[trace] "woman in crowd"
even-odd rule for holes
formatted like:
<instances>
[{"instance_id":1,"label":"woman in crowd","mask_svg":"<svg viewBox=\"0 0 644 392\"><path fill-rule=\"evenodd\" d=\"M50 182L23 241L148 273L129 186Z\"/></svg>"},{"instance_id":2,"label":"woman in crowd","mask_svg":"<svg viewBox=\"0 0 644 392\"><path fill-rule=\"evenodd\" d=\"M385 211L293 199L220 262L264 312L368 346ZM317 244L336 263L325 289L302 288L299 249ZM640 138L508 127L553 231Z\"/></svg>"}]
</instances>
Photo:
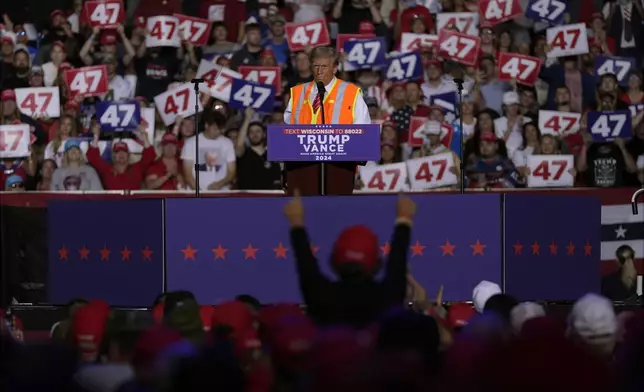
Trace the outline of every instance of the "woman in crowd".
<instances>
[{"instance_id":1,"label":"woman in crowd","mask_svg":"<svg viewBox=\"0 0 644 392\"><path fill-rule=\"evenodd\" d=\"M59 126L57 130L55 138L47 144L44 154L44 159L49 160L54 160L57 166L62 166L63 157L65 152L65 142L69 139L78 136L78 125L74 117L70 115L63 115L59 121Z\"/></svg>"},{"instance_id":2,"label":"woman in crowd","mask_svg":"<svg viewBox=\"0 0 644 392\"><path fill-rule=\"evenodd\" d=\"M103 190L102 184L95 169L85 162L81 148L80 142L75 140L67 140L64 145L64 153L61 166L56 169L53 174L50 185L50 190L59 191L96 191Z\"/></svg>"},{"instance_id":3,"label":"woman in crowd","mask_svg":"<svg viewBox=\"0 0 644 392\"><path fill-rule=\"evenodd\" d=\"M51 190L51 184L53 176L54 171L58 168L56 161L51 159L46 159L42 164L37 181L36 188L37 191L47 191Z\"/></svg>"}]
</instances>

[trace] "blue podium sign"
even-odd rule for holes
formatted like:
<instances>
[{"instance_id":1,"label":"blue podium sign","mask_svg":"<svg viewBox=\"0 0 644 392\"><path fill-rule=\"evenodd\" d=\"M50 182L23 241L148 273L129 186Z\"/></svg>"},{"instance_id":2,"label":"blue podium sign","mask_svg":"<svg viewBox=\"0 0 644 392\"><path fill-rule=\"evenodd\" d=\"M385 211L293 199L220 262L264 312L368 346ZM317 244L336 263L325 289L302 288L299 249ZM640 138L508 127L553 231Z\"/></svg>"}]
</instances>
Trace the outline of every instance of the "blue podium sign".
<instances>
[{"instance_id":1,"label":"blue podium sign","mask_svg":"<svg viewBox=\"0 0 644 392\"><path fill-rule=\"evenodd\" d=\"M269 125L268 129L267 144L268 161L374 161L380 159L380 125L374 124L353 124L351 125Z\"/></svg>"}]
</instances>

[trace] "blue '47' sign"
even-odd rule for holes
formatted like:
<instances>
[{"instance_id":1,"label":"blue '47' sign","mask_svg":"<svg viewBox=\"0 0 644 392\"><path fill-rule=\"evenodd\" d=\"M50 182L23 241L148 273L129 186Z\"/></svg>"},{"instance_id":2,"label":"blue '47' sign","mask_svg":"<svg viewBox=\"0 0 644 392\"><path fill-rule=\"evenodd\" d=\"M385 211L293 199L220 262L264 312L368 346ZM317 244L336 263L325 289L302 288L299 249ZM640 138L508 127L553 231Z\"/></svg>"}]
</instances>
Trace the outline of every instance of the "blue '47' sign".
<instances>
[{"instance_id":1,"label":"blue '47' sign","mask_svg":"<svg viewBox=\"0 0 644 392\"><path fill-rule=\"evenodd\" d=\"M422 78L422 66L420 54L416 52L412 52L390 57L387 63L386 78L391 81L398 82L414 80Z\"/></svg>"},{"instance_id":2,"label":"blue '47' sign","mask_svg":"<svg viewBox=\"0 0 644 392\"><path fill-rule=\"evenodd\" d=\"M595 74L599 82L600 75L609 74L615 74L620 85L624 86L628 86L628 79L630 71L636 69L636 62L634 58L627 58L610 56L595 56Z\"/></svg>"},{"instance_id":3,"label":"blue '47' sign","mask_svg":"<svg viewBox=\"0 0 644 392\"><path fill-rule=\"evenodd\" d=\"M275 87L271 85L256 83L240 79L233 79L231 87L230 106L239 109L244 109L251 106L256 111L262 113L272 113L274 109Z\"/></svg>"},{"instance_id":4,"label":"blue '47' sign","mask_svg":"<svg viewBox=\"0 0 644 392\"><path fill-rule=\"evenodd\" d=\"M384 38L375 38L371 39L351 40L344 42L344 51L346 54L346 61L351 69L370 69L376 67L384 66L386 63L385 52L386 44Z\"/></svg>"},{"instance_id":5,"label":"blue '47' sign","mask_svg":"<svg viewBox=\"0 0 644 392\"><path fill-rule=\"evenodd\" d=\"M626 110L622 111L592 112L588 112L587 124L594 141L600 142L613 140L616 138L626 138L631 136L631 118L630 111Z\"/></svg>"},{"instance_id":6,"label":"blue '47' sign","mask_svg":"<svg viewBox=\"0 0 644 392\"><path fill-rule=\"evenodd\" d=\"M99 102L96 106L96 115L102 131L115 132L131 130L135 130L139 126L141 117L140 114L140 109L138 101L127 101L125 102Z\"/></svg>"},{"instance_id":7,"label":"blue '47' sign","mask_svg":"<svg viewBox=\"0 0 644 392\"><path fill-rule=\"evenodd\" d=\"M566 1L560 0L530 0L525 13L526 17L538 22L543 22L553 26L562 25L564 16L567 9Z\"/></svg>"}]
</instances>

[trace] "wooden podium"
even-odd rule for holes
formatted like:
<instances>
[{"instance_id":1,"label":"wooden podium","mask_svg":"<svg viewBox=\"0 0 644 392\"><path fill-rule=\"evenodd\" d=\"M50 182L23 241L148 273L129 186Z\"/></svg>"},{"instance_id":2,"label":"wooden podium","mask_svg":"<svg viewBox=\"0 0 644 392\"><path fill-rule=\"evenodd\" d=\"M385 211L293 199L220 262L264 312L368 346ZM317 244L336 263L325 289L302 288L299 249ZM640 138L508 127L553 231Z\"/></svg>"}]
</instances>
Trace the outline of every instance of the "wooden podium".
<instances>
[{"instance_id":1,"label":"wooden podium","mask_svg":"<svg viewBox=\"0 0 644 392\"><path fill-rule=\"evenodd\" d=\"M347 124L329 125L319 124L305 125L289 124L287 125L269 125L267 131L267 146L268 162L284 162L284 166L287 194L292 195L297 188L302 196L339 195L349 195L353 193L356 168L359 162L380 160L380 124ZM321 191L322 178L324 178L324 192Z\"/></svg>"},{"instance_id":2,"label":"wooden podium","mask_svg":"<svg viewBox=\"0 0 644 392\"><path fill-rule=\"evenodd\" d=\"M301 196L314 196L321 195L320 163L302 162L289 162L285 164L286 185L287 194L292 196L294 189L299 189ZM325 195L349 195L353 193L355 176L355 171L357 166L357 162L329 162L325 164L325 180L326 184Z\"/></svg>"}]
</instances>

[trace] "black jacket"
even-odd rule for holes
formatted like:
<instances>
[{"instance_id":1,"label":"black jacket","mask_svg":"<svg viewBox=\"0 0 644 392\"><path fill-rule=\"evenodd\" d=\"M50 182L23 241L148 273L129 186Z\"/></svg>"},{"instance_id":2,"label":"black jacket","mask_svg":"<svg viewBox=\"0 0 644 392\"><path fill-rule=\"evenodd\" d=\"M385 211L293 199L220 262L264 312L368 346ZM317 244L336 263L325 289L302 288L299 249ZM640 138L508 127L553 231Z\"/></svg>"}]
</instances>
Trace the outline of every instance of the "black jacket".
<instances>
[{"instance_id":1,"label":"black jacket","mask_svg":"<svg viewBox=\"0 0 644 392\"><path fill-rule=\"evenodd\" d=\"M358 277L331 281L321 273L318 263L312 252L308 235L304 228L295 228L291 230L291 243L294 251L302 296L306 304L309 317L319 325L332 324L345 324L359 327L363 327L374 321L385 311L393 306L399 306L403 304L406 295L407 251L409 246L411 228L404 224L400 224L395 227L391 243L391 251L385 267L385 275L382 281L378 281L365 277Z\"/></svg>"}]
</instances>

